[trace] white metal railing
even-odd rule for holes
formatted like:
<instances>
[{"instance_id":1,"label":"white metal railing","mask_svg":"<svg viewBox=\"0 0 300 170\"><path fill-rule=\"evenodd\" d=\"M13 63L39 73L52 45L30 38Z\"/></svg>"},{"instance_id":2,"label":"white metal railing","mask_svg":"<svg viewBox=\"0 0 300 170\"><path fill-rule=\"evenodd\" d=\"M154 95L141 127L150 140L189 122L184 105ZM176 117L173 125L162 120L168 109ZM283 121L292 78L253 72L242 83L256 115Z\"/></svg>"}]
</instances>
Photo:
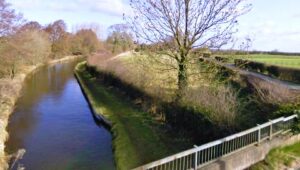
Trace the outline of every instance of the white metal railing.
<instances>
[{"instance_id":1,"label":"white metal railing","mask_svg":"<svg viewBox=\"0 0 300 170\"><path fill-rule=\"evenodd\" d=\"M207 164L212 162L223 156L252 145L258 144L263 141L267 139L272 139L272 137L277 135L283 132L290 130L295 118L299 117L296 114L288 117L282 117L268 122L250 129L232 135L219 140L214 141L179 153L162 159L142 166L134 169L135 170L182 170L195 169L200 168Z\"/></svg>"}]
</instances>

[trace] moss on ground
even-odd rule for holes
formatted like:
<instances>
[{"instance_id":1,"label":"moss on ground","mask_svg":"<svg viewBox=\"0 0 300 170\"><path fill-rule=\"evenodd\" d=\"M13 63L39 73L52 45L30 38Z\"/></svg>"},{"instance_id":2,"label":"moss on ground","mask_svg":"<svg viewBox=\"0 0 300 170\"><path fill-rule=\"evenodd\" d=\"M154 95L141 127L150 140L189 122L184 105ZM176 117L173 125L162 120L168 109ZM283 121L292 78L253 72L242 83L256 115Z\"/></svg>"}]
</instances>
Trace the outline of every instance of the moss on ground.
<instances>
[{"instance_id":1,"label":"moss on ground","mask_svg":"<svg viewBox=\"0 0 300 170\"><path fill-rule=\"evenodd\" d=\"M175 152L178 152L180 148L172 143L172 139L167 137L164 131L159 130L159 123L147 113L140 111L131 105L131 103L117 95L113 89L104 86L95 78L88 73L85 68L85 63L80 63L76 68L75 73L85 93L93 108L97 113L105 116L112 124L111 132L113 133L113 144L115 160L118 169L130 169L161 158L169 155ZM183 142L183 146L187 143Z\"/></svg>"}]
</instances>

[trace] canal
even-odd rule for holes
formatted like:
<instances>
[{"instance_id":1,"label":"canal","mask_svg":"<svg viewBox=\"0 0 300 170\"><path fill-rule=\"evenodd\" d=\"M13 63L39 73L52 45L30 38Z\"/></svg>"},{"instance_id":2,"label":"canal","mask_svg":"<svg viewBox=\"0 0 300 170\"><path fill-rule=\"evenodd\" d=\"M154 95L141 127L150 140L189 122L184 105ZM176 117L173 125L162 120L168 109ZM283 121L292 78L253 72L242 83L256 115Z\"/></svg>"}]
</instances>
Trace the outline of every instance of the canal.
<instances>
[{"instance_id":1,"label":"canal","mask_svg":"<svg viewBox=\"0 0 300 170\"><path fill-rule=\"evenodd\" d=\"M76 61L65 64L59 64L42 68L28 79L24 88L22 97L18 101L16 108L10 119L8 127L9 138L6 144L6 152L11 153L15 153L18 149L23 148L26 150L24 157L17 162L29 170L106 170L115 169L112 147L112 137L110 133L102 124L95 121L87 102L73 74L73 70L77 62Z\"/></svg>"}]
</instances>

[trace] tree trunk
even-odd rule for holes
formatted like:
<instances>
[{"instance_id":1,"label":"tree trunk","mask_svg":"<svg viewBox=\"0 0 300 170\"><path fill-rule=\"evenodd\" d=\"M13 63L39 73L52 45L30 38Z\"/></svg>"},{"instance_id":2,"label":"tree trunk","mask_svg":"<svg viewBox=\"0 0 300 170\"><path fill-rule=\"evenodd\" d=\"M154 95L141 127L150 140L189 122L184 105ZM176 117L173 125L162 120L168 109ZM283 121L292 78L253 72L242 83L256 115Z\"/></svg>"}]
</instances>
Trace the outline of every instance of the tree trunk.
<instances>
[{"instance_id":1,"label":"tree trunk","mask_svg":"<svg viewBox=\"0 0 300 170\"><path fill-rule=\"evenodd\" d=\"M179 66L178 73L178 89L176 98L176 102L179 102L183 96L188 84L187 79L188 78L187 75L187 67L185 62L185 58L179 61L181 62L178 62L178 68Z\"/></svg>"},{"instance_id":2,"label":"tree trunk","mask_svg":"<svg viewBox=\"0 0 300 170\"><path fill-rule=\"evenodd\" d=\"M15 72L16 68L14 63L11 68L10 78L13 79L15 76Z\"/></svg>"}]
</instances>

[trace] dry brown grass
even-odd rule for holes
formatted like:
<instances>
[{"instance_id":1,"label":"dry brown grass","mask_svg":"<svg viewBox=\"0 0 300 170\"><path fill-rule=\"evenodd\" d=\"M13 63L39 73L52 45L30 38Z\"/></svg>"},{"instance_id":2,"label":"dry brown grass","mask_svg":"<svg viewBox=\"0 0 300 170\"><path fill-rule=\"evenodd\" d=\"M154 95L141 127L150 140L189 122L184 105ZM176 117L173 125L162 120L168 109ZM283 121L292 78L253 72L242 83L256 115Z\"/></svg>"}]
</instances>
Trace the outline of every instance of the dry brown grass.
<instances>
[{"instance_id":1,"label":"dry brown grass","mask_svg":"<svg viewBox=\"0 0 300 170\"><path fill-rule=\"evenodd\" d=\"M156 58L151 58L146 55L142 55L138 53L132 53L127 56L118 57L106 56L101 56L106 53L102 53L98 56L93 56L89 58L89 65L97 66L98 69L107 71L112 73L128 83L133 84L147 93L153 96L159 97L165 101L171 101L176 97L177 81L177 70L171 67L175 65L173 61L161 59L158 63ZM237 95L233 90L223 84L214 83L213 77L212 73L203 73L203 70L200 70L198 65L194 64L189 66L189 86L187 89L186 94L183 98L182 101L185 105L196 106L208 112L207 115L213 121L223 126L232 126L238 113L239 101L238 103Z\"/></svg>"},{"instance_id":2,"label":"dry brown grass","mask_svg":"<svg viewBox=\"0 0 300 170\"><path fill-rule=\"evenodd\" d=\"M157 95L161 96L165 100L170 101L175 93L176 87L176 76L175 72L171 70L166 72L162 68L158 69L157 67L162 67L157 65L154 65L152 60L147 60L146 56L135 54L130 53L127 55L114 56L110 56L110 54L105 53L101 53L94 56L89 57L88 62L89 65L97 66L98 69L103 70L110 72L119 77L124 81L128 83L132 84L148 93L148 94L157 96Z\"/></svg>"},{"instance_id":3,"label":"dry brown grass","mask_svg":"<svg viewBox=\"0 0 300 170\"><path fill-rule=\"evenodd\" d=\"M193 89L191 88L190 87L187 91L185 96L184 97L186 102L190 105L199 106L207 110L206 113L208 113L208 117L214 122L220 125L228 127L234 127L235 125L236 119L239 114L238 112L239 104L238 100L237 93L230 88L225 86L219 86L218 88L209 86L204 86Z\"/></svg>"},{"instance_id":4,"label":"dry brown grass","mask_svg":"<svg viewBox=\"0 0 300 170\"><path fill-rule=\"evenodd\" d=\"M300 90L295 90L291 89L284 85L280 84L270 81L261 81L260 79L253 76L250 76L248 79L249 81L256 91L261 100L267 103L278 104L278 105L285 104L289 104L293 103L295 104L300 102Z\"/></svg>"},{"instance_id":5,"label":"dry brown grass","mask_svg":"<svg viewBox=\"0 0 300 170\"><path fill-rule=\"evenodd\" d=\"M22 87L22 83L24 79L24 75L20 75L13 80L9 79L0 79L0 168L7 169L8 167L7 163L7 159L8 159L4 152L5 146L4 144L8 137L8 133L6 130L7 125L9 116L12 112L14 108L14 106L19 95Z\"/></svg>"}]
</instances>

